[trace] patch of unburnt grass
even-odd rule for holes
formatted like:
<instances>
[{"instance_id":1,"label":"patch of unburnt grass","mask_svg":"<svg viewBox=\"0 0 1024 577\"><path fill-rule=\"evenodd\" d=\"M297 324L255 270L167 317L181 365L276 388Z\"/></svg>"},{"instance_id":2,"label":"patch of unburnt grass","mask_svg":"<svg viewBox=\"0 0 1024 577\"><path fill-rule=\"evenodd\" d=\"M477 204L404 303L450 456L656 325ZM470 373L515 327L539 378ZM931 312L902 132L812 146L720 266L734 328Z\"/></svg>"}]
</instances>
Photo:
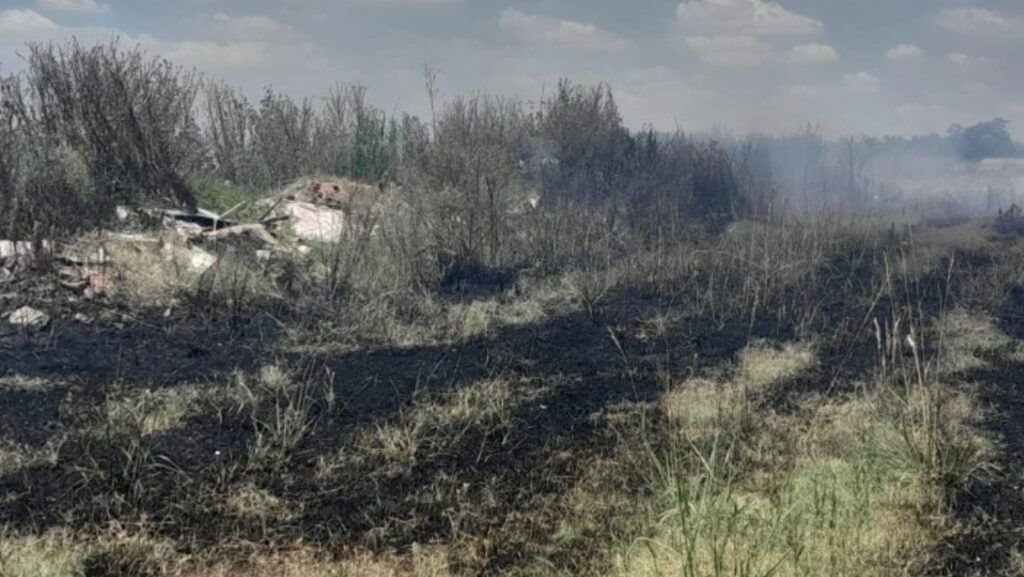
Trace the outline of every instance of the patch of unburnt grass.
<instances>
[{"instance_id":1,"label":"patch of unburnt grass","mask_svg":"<svg viewBox=\"0 0 1024 577\"><path fill-rule=\"evenodd\" d=\"M82 574L83 568L82 563L84 554L79 544L70 539L64 532L55 532L42 536L18 536L5 532L0 532L0 575L12 577L77 577Z\"/></svg>"},{"instance_id":2,"label":"patch of unburnt grass","mask_svg":"<svg viewBox=\"0 0 1024 577\"><path fill-rule=\"evenodd\" d=\"M155 388L130 388L121 395L108 398L104 404L105 413L102 426L143 436L158 435L184 425L199 409L203 392L198 385L180 385L175 387Z\"/></svg>"},{"instance_id":3,"label":"patch of unburnt grass","mask_svg":"<svg viewBox=\"0 0 1024 577\"><path fill-rule=\"evenodd\" d=\"M64 441L64 436L56 434L41 446L36 446L17 443L13 441L0 439L0 477L10 475L24 469L34 467L53 466L57 464L61 445Z\"/></svg>"},{"instance_id":4,"label":"patch of unburnt grass","mask_svg":"<svg viewBox=\"0 0 1024 577\"><path fill-rule=\"evenodd\" d=\"M63 385L52 380L36 376L9 375L7 376L0 376L0 392L9 391L36 392L50 392L63 386Z\"/></svg>"},{"instance_id":5,"label":"patch of unburnt grass","mask_svg":"<svg viewBox=\"0 0 1024 577\"><path fill-rule=\"evenodd\" d=\"M434 456L445 453L461 444L466 434L475 429L485 428L491 433L507 437L513 425L513 412L517 405L525 400L521 391L515 391L508 381L498 378L469 385L450 392L417 395L410 409L392 421L378 424L364 434L358 444L362 451L379 459L390 466L409 467L425 455Z\"/></svg>"},{"instance_id":6,"label":"patch of unburnt grass","mask_svg":"<svg viewBox=\"0 0 1024 577\"><path fill-rule=\"evenodd\" d=\"M772 349L760 345L741 354L734 373L688 381L666 394L660 409L667 417L662 446L650 450L650 482L655 496L650 504L648 537L636 540L620 560L618 575L732 576L805 575L902 575L912 566L922 567L943 533L944 493L948 483L975 475L986 459L985 446L970 429L971 407L968 397L936 403L950 393L928 380L907 384L891 374L879 375L873 383L844 398L808 396L796 411L778 413L758 402L759 395L768 387L809 368L815 360L811 348L795 345Z\"/></svg>"},{"instance_id":7,"label":"patch of unburnt grass","mask_svg":"<svg viewBox=\"0 0 1024 577\"><path fill-rule=\"evenodd\" d=\"M460 300L445 299L430 291L395 290L380 294L352 293L344 299L318 307L315 323L301 324L291 330L284 350L295 353L320 356L350 352L369 346L409 349L428 346L457 346L476 340L493 337L503 330L540 325L557 316L571 314L582 306L575 295L570 275L557 275L528 283L521 294L514 289L486 299Z\"/></svg>"},{"instance_id":8,"label":"patch of unburnt grass","mask_svg":"<svg viewBox=\"0 0 1024 577\"><path fill-rule=\"evenodd\" d=\"M179 560L174 557L174 548L168 541L150 537L145 530L130 530L113 522L109 527L75 534L63 529L48 532L41 536L21 536L8 532L0 533L0 575L15 577L138 577L175 575Z\"/></svg>"}]
</instances>

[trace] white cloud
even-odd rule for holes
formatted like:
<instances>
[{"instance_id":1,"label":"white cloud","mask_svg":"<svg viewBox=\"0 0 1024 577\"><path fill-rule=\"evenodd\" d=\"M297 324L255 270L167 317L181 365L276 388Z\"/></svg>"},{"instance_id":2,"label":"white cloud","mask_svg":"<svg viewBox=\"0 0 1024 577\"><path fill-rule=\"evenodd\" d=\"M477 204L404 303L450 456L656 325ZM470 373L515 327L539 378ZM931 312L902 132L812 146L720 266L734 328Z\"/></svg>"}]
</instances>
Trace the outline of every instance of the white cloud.
<instances>
[{"instance_id":1,"label":"white cloud","mask_svg":"<svg viewBox=\"0 0 1024 577\"><path fill-rule=\"evenodd\" d=\"M820 21L790 11L775 3L761 0L694 0L678 4L676 13L678 25L686 33L709 36L719 35L736 37L747 36L779 36L815 34L821 32L824 27Z\"/></svg>"},{"instance_id":2,"label":"white cloud","mask_svg":"<svg viewBox=\"0 0 1024 577\"><path fill-rule=\"evenodd\" d=\"M818 64L840 61L839 53L830 45L819 43L802 44L794 46L782 53L778 53L773 46L753 36L745 35L717 35L715 36L690 36L685 38L686 47L696 54L703 63L714 66L740 68L747 68L771 65L779 63L794 64Z\"/></svg>"},{"instance_id":3,"label":"white cloud","mask_svg":"<svg viewBox=\"0 0 1024 577\"><path fill-rule=\"evenodd\" d=\"M993 60L984 56L975 56L960 52L952 52L947 55L947 61L950 63L959 67L980 67L984 65L989 65L994 64Z\"/></svg>"},{"instance_id":4,"label":"white cloud","mask_svg":"<svg viewBox=\"0 0 1024 577\"><path fill-rule=\"evenodd\" d=\"M209 41L166 41L143 35L139 40L142 45L152 52L177 64L195 68L203 72L218 74L243 71L277 72L286 71L313 70L323 66L324 59L315 45L306 43L298 44L282 44L260 41L242 41L221 43Z\"/></svg>"},{"instance_id":5,"label":"white cloud","mask_svg":"<svg viewBox=\"0 0 1024 577\"><path fill-rule=\"evenodd\" d=\"M838 52L830 45L818 43L812 43L808 44L803 44L792 47L785 55L784 60L791 63L801 64L805 63L807 64L837 62L840 58Z\"/></svg>"},{"instance_id":6,"label":"white cloud","mask_svg":"<svg viewBox=\"0 0 1024 577\"><path fill-rule=\"evenodd\" d=\"M896 62L903 62L913 60L923 56L923 52L918 46L911 44L901 44L886 52L886 57L889 61Z\"/></svg>"},{"instance_id":7,"label":"white cloud","mask_svg":"<svg viewBox=\"0 0 1024 577\"><path fill-rule=\"evenodd\" d=\"M44 16L32 10L9 9L0 12L0 33L14 37L28 37L43 33L52 32L60 29L55 23Z\"/></svg>"},{"instance_id":8,"label":"white cloud","mask_svg":"<svg viewBox=\"0 0 1024 577\"><path fill-rule=\"evenodd\" d=\"M42 8L59 11L83 14L93 14L109 12L111 7L107 4L100 3L95 0L37 0L37 5Z\"/></svg>"},{"instance_id":9,"label":"white cloud","mask_svg":"<svg viewBox=\"0 0 1024 577\"><path fill-rule=\"evenodd\" d=\"M686 38L686 44L689 49L696 53L702 62L715 66L734 67L753 67L768 64L774 61L775 57L774 48L749 35L731 36L721 35L719 36L692 36Z\"/></svg>"},{"instance_id":10,"label":"white cloud","mask_svg":"<svg viewBox=\"0 0 1024 577\"><path fill-rule=\"evenodd\" d=\"M698 129L711 128L710 124L697 126L695 119L700 119L700 123L716 121L728 115L720 109L733 103L723 101L719 92L703 78L686 74L674 67L664 66L653 67L622 71L620 79L614 84L616 91L616 99L626 124L636 127L648 125L658 130L671 131L684 125L688 129ZM684 121L679 115L687 116Z\"/></svg>"},{"instance_id":11,"label":"white cloud","mask_svg":"<svg viewBox=\"0 0 1024 577\"><path fill-rule=\"evenodd\" d=\"M961 65L965 64L969 62L970 58L967 54L958 52L949 53L947 57L950 63Z\"/></svg>"},{"instance_id":12,"label":"white cloud","mask_svg":"<svg viewBox=\"0 0 1024 577\"><path fill-rule=\"evenodd\" d=\"M360 0L363 2L368 4L389 5L418 6L428 6L452 4L461 0Z\"/></svg>"},{"instance_id":13,"label":"white cloud","mask_svg":"<svg viewBox=\"0 0 1024 577\"><path fill-rule=\"evenodd\" d=\"M258 15L253 15L234 17L222 12L218 12L210 17L219 33L236 40L269 41L275 42L286 39L291 35L292 27L266 16Z\"/></svg>"},{"instance_id":14,"label":"white cloud","mask_svg":"<svg viewBox=\"0 0 1024 577\"><path fill-rule=\"evenodd\" d=\"M809 64L839 61L839 54L832 46L822 43L801 43L780 53L781 48L768 42L768 38L818 34L825 28L820 21L788 10L775 2L763 0L690 0L679 4L676 11L677 25L685 36L685 45L706 64L727 67L754 67L776 63Z\"/></svg>"},{"instance_id":15,"label":"white cloud","mask_svg":"<svg viewBox=\"0 0 1024 577\"><path fill-rule=\"evenodd\" d=\"M1024 33L1024 20L1004 15L991 10L974 7L963 7L961 8L950 8L941 10L934 18L935 25L946 31L965 36L988 37L999 37L1016 36Z\"/></svg>"},{"instance_id":16,"label":"white cloud","mask_svg":"<svg viewBox=\"0 0 1024 577\"><path fill-rule=\"evenodd\" d=\"M630 42L612 33L603 30L593 25L566 20L559 20L526 13L513 9L506 9L499 16L499 27L504 31L513 35L525 44L556 50L589 53L603 53L620 51L629 47Z\"/></svg>"},{"instance_id":17,"label":"white cloud","mask_svg":"<svg viewBox=\"0 0 1024 577\"><path fill-rule=\"evenodd\" d=\"M850 89L870 92L874 92L879 89L881 82L878 77L870 73L862 72L847 74L843 76L843 82L846 87Z\"/></svg>"}]
</instances>

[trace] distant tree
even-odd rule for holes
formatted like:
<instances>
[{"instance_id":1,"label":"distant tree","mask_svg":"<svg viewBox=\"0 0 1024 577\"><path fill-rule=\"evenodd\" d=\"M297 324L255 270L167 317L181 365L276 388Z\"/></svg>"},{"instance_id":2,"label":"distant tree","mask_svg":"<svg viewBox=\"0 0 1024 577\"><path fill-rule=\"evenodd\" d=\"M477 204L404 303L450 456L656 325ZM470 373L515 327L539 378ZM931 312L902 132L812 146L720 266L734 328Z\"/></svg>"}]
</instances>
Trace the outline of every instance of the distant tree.
<instances>
[{"instance_id":1,"label":"distant tree","mask_svg":"<svg viewBox=\"0 0 1024 577\"><path fill-rule=\"evenodd\" d=\"M621 187L627 164L627 150L631 145L629 132L624 126L610 86L601 84L591 86L579 84L563 79L552 96L542 103L540 130L546 147L558 162L550 165L543 178L545 195L548 199L561 198L596 206L606 206L610 211L610 224L614 225L619 199L616 193Z\"/></svg>"},{"instance_id":2,"label":"distant tree","mask_svg":"<svg viewBox=\"0 0 1024 577\"><path fill-rule=\"evenodd\" d=\"M1021 156L1022 152L1021 146L1014 142L1008 130L1009 122L1002 118L996 118L990 121L981 123L965 128L958 125L950 126L949 137L953 144L954 148L963 160L970 162L977 162L990 158L1004 158Z\"/></svg>"}]
</instances>

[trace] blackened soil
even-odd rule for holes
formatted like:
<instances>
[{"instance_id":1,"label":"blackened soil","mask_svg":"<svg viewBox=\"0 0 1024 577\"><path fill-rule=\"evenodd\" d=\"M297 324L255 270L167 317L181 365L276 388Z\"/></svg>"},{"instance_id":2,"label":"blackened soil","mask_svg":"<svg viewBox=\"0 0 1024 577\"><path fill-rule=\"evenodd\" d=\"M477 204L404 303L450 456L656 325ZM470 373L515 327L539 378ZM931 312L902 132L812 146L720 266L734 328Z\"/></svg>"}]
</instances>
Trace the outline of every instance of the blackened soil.
<instances>
[{"instance_id":1,"label":"blackened soil","mask_svg":"<svg viewBox=\"0 0 1024 577\"><path fill-rule=\"evenodd\" d=\"M562 500L593 462L610 458L618 443L606 427L595 425L594 416L624 404L653 402L663 391L663 373L679 376L725 364L754 337L779 337L767 327L718 326L705 322L682 322L664 338L649 341L636 330L640 317L671 305L622 296L607 304L596 319L579 313L450 346L374 349L321 357L274 354L272 324L206 321L192 316L153 317L132 323L79 325L59 318L45 331L0 333L0 365L6 375L75 380L73 384L44 393L4 393L0 414L11 419L0 431L6 437L41 444L57 428L68 433L55 466L40 465L0 479L0 525L23 531L41 531L58 526L85 528L111 521L148 520L159 534L175 539L186 550L205 551L234 542L277 544L302 541L338 551L355 546L392 550L461 538L479 548L470 571L487 574L542 558L572 573L599 558L607 533L581 538L576 555L566 557L553 541L566 512ZM104 383L148 387L222 381L230 371L252 369L272 355L314 383L328 374L338 401L333 409L318 401L313 408L314 426L300 446L275 465L254 464L247 456L258 429L248 416L205 412L172 431L148 438L75 434L68 423L69 403L87 411L102 402ZM439 449L426 448L405 467L358 451L358 440L379 427L397 423L420 395L456 390L493 377L516 383L518 402L509 421L431 432L435 439L457 439ZM284 523L239 518L224 507L229 491L245 483L285 496L297 514ZM642 479L624 478L610 481L642 491ZM340 464L325 472L324 462Z\"/></svg>"},{"instance_id":2,"label":"blackened soil","mask_svg":"<svg viewBox=\"0 0 1024 577\"><path fill-rule=\"evenodd\" d=\"M981 403L992 411L984 424L989 436L1001 442L996 469L954 492L951 499L954 515L963 525L963 529L941 546L938 552L941 563L934 573L941 575L987 575L998 576L1019 574L1014 555L1019 554L1024 543L1024 364L993 357L987 367L963 375L963 382L980 384Z\"/></svg>"}]
</instances>

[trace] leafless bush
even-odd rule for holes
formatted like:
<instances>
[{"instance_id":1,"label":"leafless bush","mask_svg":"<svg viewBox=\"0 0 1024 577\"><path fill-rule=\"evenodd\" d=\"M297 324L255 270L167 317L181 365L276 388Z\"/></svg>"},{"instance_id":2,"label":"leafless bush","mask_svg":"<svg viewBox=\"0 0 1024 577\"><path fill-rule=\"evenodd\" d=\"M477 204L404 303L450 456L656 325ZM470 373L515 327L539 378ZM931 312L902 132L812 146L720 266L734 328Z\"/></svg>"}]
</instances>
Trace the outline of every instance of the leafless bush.
<instances>
[{"instance_id":1,"label":"leafless bush","mask_svg":"<svg viewBox=\"0 0 1024 577\"><path fill-rule=\"evenodd\" d=\"M542 104L540 127L546 150L540 151L543 155L540 172L546 198L559 197L592 205L608 206L610 223L613 227L621 199L620 191L622 180L626 174L627 156L630 140L629 133L624 127L610 87L603 84L593 86L579 85L562 79L553 97Z\"/></svg>"},{"instance_id":2,"label":"leafless bush","mask_svg":"<svg viewBox=\"0 0 1024 577\"><path fill-rule=\"evenodd\" d=\"M20 167L26 146L19 119L19 113L23 95L21 85L17 77L0 78L0 216L0 232L10 235L24 226L19 223L25 217L23 205L25 200L18 181L22 171Z\"/></svg>"},{"instance_id":3,"label":"leafless bush","mask_svg":"<svg viewBox=\"0 0 1024 577\"><path fill-rule=\"evenodd\" d=\"M266 189L282 185L303 176L318 174L342 176L376 183L394 178L398 156L400 124L369 104L366 87L338 85L320 102L309 97L297 102L287 95L268 89L256 108L240 92L222 83L210 82L204 88L206 136L215 165L215 176L254 189Z\"/></svg>"},{"instance_id":4,"label":"leafless bush","mask_svg":"<svg viewBox=\"0 0 1024 577\"><path fill-rule=\"evenodd\" d=\"M219 176L234 183L249 183L261 173L261 164L255 153L254 146L254 128L256 113L246 98L239 92L228 85L221 83L207 83L204 88L205 136Z\"/></svg>"},{"instance_id":5,"label":"leafless bush","mask_svg":"<svg viewBox=\"0 0 1024 577\"><path fill-rule=\"evenodd\" d=\"M1009 235L1020 235L1024 230L1024 212L1017 204L1013 204L1006 211L1000 210L995 223L995 227L998 232Z\"/></svg>"},{"instance_id":6,"label":"leafless bush","mask_svg":"<svg viewBox=\"0 0 1024 577\"><path fill-rule=\"evenodd\" d=\"M536 152L534 171L547 204L563 202L595 208L604 212L608 229L614 229L623 220L631 230L650 236L676 235L698 222L719 230L724 223L748 216L770 204L771 189L749 169L746 152L736 157L714 141L698 142L679 132L669 135L658 134L652 128L632 133L623 125L610 88L604 85L588 86L561 81L554 97L542 104L539 131L542 144Z\"/></svg>"},{"instance_id":7,"label":"leafless bush","mask_svg":"<svg viewBox=\"0 0 1024 577\"><path fill-rule=\"evenodd\" d=\"M525 184L521 163L529 151L530 119L519 102L481 96L455 98L442 109L436 119L434 140L409 161L406 186L409 200L414 212L426 219L437 253L449 253L454 261L470 261L492 266L504 266L515 260L515 215L525 209Z\"/></svg>"},{"instance_id":8,"label":"leafless bush","mask_svg":"<svg viewBox=\"0 0 1024 577\"><path fill-rule=\"evenodd\" d=\"M29 47L26 82L32 97L22 111L20 120L29 131L69 147L83 157L101 194L118 202L135 203L152 194L172 196L183 205L194 208L196 198L184 178L199 166L203 157L199 131L192 115L197 87L196 77L166 61L147 56L141 49L123 49L118 42L86 48L73 41L64 46L35 44Z\"/></svg>"},{"instance_id":9,"label":"leafless bush","mask_svg":"<svg viewBox=\"0 0 1024 577\"><path fill-rule=\"evenodd\" d=\"M264 181L272 185L282 185L306 174L314 173L316 168L313 156L313 151L316 145L316 116L311 100L305 99L297 103L287 96L276 93L268 89L260 103L258 116L255 121L255 147L265 174Z\"/></svg>"}]
</instances>

